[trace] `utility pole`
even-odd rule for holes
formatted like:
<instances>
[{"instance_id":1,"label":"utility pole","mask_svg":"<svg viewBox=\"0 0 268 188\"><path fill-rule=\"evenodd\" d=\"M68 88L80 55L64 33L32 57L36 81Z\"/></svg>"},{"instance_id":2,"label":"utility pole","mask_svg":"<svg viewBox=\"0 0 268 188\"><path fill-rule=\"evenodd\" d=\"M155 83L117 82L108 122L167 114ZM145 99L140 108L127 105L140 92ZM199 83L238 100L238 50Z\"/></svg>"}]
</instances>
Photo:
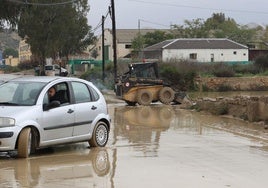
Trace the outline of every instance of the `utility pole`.
<instances>
[{"instance_id":1,"label":"utility pole","mask_svg":"<svg viewBox=\"0 0 268 188\"><path fill-rule=\"evenodd\" d=\"M104 24L105 18L106 17L102 16L102 80L104 83L105 73L105 51L104 36L105 38L104 31Z\"/></svg>"},{"instance_id":2,"label":"utility pole","mask_svg":"<svg viewBox=\"0 0 268 188\"><path fill-rule=\"evenodd\" d=\"M117 52L116 37L116 28L115 13L115 9L114 0L111 0L111 12L112 10L111 14L112 12L111 18L112 16L112 27L113 43L113 53L114 69L114 80L116 83L117 73Z\"/></svg>"}]
</instances>

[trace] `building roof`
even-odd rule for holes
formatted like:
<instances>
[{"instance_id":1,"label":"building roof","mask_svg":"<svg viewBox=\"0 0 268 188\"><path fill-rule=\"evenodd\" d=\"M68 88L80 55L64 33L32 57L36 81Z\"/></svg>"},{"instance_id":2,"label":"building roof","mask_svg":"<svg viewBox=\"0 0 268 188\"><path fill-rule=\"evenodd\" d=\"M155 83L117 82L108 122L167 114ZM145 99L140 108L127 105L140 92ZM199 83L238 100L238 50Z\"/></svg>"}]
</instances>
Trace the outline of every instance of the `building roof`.
<instances>
[{"instance_id":1,"label":"building roof","mask_svg":"<svg viewBox=\"0 0 268 188\"><path fill-rule=\"evenodd\" d=\"M143 50L147 51L165 49L248 49L248 47L244 45L240 44L228 39L224 38L197 38L187 39L184 38L180 39L173 39L164 41L148 47Z\"/></svg>"},{"instance_id":2,"label":"building roof","mask_svg":"<svg viewBox=\"0 0 268 188\"><path fill-rule=\"evenodd\" d=\"M138 33L140 32L141 35L144 35L149 32L154 32L160 29L117 29L116 32L117 39L118 43L131 43L136 36L137 38ZM160 30L163 31L169 31L167 30Z\"/></svg>"}]
</instances>

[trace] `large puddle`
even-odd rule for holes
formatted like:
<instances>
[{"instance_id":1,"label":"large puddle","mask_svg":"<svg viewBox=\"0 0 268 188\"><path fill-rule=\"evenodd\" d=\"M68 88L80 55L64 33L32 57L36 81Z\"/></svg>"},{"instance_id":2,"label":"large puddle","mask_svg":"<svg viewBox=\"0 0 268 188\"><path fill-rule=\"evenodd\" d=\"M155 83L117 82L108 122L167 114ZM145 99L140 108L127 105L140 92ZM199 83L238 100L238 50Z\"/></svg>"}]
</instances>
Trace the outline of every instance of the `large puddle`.
<instances>
[{"instance_id":1,"label":"large puddle","mask_svg":"<svg viewBox=\"0 0 268 188\"><path fill-rule=\"evenodd\" d=\"M6 153L0 153L0 187L6 188L37 187L61 188L74 187L78 188L99 187L104 188L171 187L203 187L207 188L224 187L239 187L244 188L251 187L266 187L268 182L268 157L267 130L246 122L225 117L218 117L181 109L177 106L155 105L148 107L137 106L133 107L128 107L123 104L109 104L109 112L112 118L112 127L108 144L105 148L88 148L87 143L81 143L54 147L40 150L37 154L28 159L19 159Z\"/></svg>"}]
</instances>

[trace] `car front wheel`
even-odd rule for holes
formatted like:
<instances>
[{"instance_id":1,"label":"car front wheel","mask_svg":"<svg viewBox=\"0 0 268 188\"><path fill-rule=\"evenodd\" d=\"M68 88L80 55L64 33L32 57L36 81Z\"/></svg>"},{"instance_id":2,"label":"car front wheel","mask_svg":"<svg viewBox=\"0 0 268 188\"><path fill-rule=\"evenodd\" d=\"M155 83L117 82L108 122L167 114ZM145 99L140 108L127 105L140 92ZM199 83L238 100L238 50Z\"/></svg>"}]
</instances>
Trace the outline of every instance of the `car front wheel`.
<instances>
[{"instance_id":1,"label":"car front wheel","mask_svg":"<svg viewBox=\"0 0 268 188\"><path fill-rule=\"evenodd\" d=\"M31 151L32 136L31 132L31 128L24 128L21 132L19 136L18 143L18 157L25 158L26 158L30 155Z\"/></svg>"},{"instance_id":2,"label":"car front wheel","mask_svg":"<svg viewBox=\"0 0 268 188\"><path fill-rule=\"evenodd\" d=\"M89 141L90 146L93 147L104 147L106 144L108 140L109 134L108 125L104 122L100 121L102 122L98 122L95 127L92 134L92 138Z\"/></svg>"}]
</instances>

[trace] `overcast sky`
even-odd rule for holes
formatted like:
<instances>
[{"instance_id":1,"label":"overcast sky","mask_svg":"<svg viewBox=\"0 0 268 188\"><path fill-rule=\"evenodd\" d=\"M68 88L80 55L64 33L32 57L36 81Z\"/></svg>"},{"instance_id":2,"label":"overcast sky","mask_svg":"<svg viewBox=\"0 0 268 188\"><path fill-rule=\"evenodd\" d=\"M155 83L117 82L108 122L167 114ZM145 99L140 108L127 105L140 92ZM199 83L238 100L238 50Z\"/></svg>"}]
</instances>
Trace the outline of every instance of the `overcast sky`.
<instances>
[{"instance_id":1,"label":"overcast sky","mask_svg":"<svg viewBox=\"0 0 268 188\"><path fill-rule=\"evenodd\" d=\"M224 13L226 18L227 17L233 18L238 24L244 25L252 22L264 25L268 25L268 0L190 0L138 0L114 0L115 6L116 28L119 29L137 29L139 21L140 19L140 28L152 28L167 29L172 24L182 25L185 20L191 20L201 18L205 20L210 17L214 13ZM111 3L111 0L88 0L90 6L90 10L88 16L89 25L91 25L93 30L101 21L102 14L105 16ZM105 23L105 28L111 28L111 18L108 16Z\"/></svg>"}]
</instances>

